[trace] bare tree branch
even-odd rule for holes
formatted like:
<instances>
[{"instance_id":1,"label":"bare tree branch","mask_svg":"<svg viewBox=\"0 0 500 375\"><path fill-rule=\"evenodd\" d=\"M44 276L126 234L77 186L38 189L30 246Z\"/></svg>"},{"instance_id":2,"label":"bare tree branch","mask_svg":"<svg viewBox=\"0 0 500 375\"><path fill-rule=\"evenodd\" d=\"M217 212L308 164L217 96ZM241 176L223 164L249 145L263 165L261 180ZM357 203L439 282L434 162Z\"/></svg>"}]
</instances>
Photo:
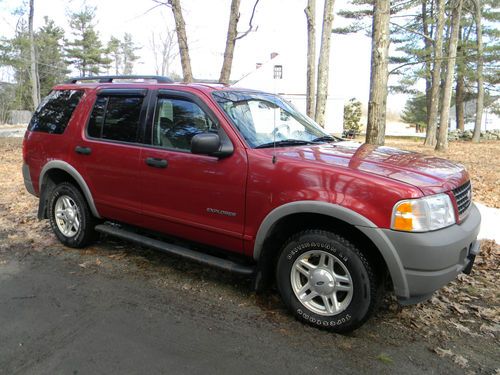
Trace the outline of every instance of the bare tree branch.
<instances>
[{"instance_id":1,"label":"bare tree branch","mask_svg":"<svg viewBox=\"0 0 500 375\"><path fill-rule=\"evenodd\" d=\"M244 32L240 35L235 38L235 40L237 40L241 39L246 36L252 31L253 31L253 24L252 24L256 9L257 6L260 0L256 0L254 4L251 16L249 20L249 28Z\"/></svg>"}]
</instances>

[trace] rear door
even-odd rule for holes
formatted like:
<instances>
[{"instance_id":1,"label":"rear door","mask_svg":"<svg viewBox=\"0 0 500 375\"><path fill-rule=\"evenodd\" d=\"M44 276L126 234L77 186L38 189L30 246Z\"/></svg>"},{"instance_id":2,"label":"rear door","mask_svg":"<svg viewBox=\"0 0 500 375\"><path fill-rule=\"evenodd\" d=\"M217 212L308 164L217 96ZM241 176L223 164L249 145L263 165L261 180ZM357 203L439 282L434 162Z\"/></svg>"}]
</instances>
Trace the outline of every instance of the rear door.
<instances>
[{"instance_id":1,"label":"rear door","mask_svg":"<svg viewBox=\"0 0 500 375\"><path fill-rule=\"evenodd\" d=\"M190 149L191 138L196 134L206 132L216 132L222 137L227 137L218 119L204 100L191 93L167 90L160 90L152 95L150 111L152 115L147 124L146 138L150 139L150 146L143 149L140 157L141 181L141 191L145 224L149 228L180 237L234 251L242 251L244 220L247 162L245 150L241 147L234 147L233 155L221 159L212 156L191 154Z\"/></svg>"},{"instance_id":2,"label":"rear door","mask_svg":"<svg viewBox=\"0 0 500 375\"><path fill-rule=\"evenodd\" d=\"M92 111L89 117L84 133L76 145L74 150L79 166L85 169L84 175L91 191L100 215L106 218L138 225L141 223L141 210L139 180L139 169L144 119L147 107L147 89L102 89L97 93Z\"/></svg>"}]
</instances>

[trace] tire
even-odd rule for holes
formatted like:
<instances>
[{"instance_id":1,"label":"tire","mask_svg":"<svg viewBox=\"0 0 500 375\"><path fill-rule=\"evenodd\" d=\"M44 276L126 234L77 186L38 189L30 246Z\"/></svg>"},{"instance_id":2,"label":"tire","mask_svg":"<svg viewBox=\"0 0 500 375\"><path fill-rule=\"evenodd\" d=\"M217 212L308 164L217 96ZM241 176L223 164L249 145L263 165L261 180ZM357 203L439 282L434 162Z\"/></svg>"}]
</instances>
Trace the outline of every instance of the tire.
<instances>
[{"instance_id":1,"label":"tire","mask_svg":"<svg viewBox=\"0 0 500 375\"><path fill-rule=\"evenodd\" d=\"M370 316L374 311L382 295L380 285L371 266L361 251L340 235L322 230L308 230L296 234L289 239L282 249L277 265L276 275L278 288L284 302L297 319L310 325L339 333L346 333L354 330L361 326Z\"/></svg>"},{"instance_id":2,"label":"tire","mask_svg":"<svg viewBox=\"0 0 500 375\"><path fill-rule=\"evenodd\" d=\"M78 188L68 182L59 183L52 191L48 203L48 215L51 226L58 239L66 246L76 248L82 248L96 240L98 236L94 229L96 222L90 211L86 200Z\"/></svg>"}]
</instances>

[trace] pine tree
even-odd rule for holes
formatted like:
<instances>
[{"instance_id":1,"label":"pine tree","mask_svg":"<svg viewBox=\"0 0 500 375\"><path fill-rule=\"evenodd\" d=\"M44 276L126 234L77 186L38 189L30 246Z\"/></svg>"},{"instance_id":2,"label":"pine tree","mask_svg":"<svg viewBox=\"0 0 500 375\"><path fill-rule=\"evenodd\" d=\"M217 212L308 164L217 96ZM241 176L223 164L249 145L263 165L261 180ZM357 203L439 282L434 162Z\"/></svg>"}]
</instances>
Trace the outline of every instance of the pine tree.
<instances>
[{"instance_id":1,"label":"pine tree","mask_svg":"<svg viewBox=\"0 0 500 375\"><path fill-rule=\"evenodd\" d=\"M120 45L122 57L123 67L123 74L128 75L132 74L133 70L134 64L140 57L134 53L141 48L133 42L131 33L125 33L123 40Z\"/></svg>"},{"instance_id":2,"label":"pine tree","mask_svg":"<svg viewBox=\"0 0 500 375\"><path fill-rule=\"evenodd\" d=\"M40 79L40 90L42 98L47 95L54 85L61 83L69 72L64 61L64 30L60 27L56 26L53 20L45 16L43 25L38 31L35 37L38 54L38 72Z\"/></svg>"},{"instance_id":3,"label":"pine tree","mask_svg":"<svg viewBox=\"0 0 500 375\"><path fill-rule=\"evenodd\" d=\"M105 56L105 50L102 45L98 32L95 29L95 25L93 22L95 15L96 8L85 6L83 10L70 14L70 26L74 36L73 40L67 43L66 52L68 63L73 65L79 71L81 76L87 76L91 74L96 75L109 63Z\"/></svg>"},{"instance_id":4,"label":"pine tree","mask_svg":"<svg viewBox=\"0 0 500 375\"><path fill-rule=\"evenodd\" d=\"M420 93L420 94L415 95L408 99L403 110L401 114L401 118L404 122L415 126L417 132L419 132L426 127L427 121L427 99L425 94Z\"/></svg>"}]
</instances>

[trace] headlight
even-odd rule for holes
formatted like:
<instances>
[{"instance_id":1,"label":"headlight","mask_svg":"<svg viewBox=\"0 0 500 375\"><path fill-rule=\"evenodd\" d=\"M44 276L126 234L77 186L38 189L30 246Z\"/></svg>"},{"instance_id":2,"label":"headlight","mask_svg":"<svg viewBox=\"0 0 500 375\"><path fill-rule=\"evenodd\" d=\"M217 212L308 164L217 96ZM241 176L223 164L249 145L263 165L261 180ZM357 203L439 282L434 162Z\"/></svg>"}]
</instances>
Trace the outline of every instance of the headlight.
<instances>
[{"instance_id":1,"label":"headlight","mask_svg":"<svg viewBox=\"0 0 500 375\"><path fill-rule=\"evenodd\" d=\"M440 229L451 225L456 222L455 218L454 209L450 197L446 194L438 194L417 199L405 200L399 202L394 206L391 224L391 228L395 230L418 232L430 231Z\"/></svg>"}]
</instances>

